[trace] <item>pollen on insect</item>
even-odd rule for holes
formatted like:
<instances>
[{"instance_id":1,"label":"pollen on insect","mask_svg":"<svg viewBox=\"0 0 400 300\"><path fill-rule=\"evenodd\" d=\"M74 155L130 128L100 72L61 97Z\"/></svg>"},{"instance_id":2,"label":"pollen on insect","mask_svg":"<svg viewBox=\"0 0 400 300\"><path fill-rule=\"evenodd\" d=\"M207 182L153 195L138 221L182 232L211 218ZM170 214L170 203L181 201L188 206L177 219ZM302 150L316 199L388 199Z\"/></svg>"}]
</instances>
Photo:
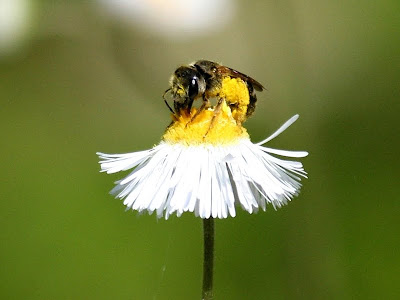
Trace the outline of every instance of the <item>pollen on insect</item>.
<instances>
[{"instance_id":1,"label":"pollen on insect","mask_svg":"<svg viewBox=\"0 0 400 300\"><path fill-rule=\"evenodd\" d=\"M238 123L242 123L246 120L246 116L247 108L250 102L250 98L248 89L246 84L243 80L239 78L225 77L222 81L221 89L219 93L219 97L226 99L227 103L232 109L232 116Z\"/></svg>"}]
</instances>

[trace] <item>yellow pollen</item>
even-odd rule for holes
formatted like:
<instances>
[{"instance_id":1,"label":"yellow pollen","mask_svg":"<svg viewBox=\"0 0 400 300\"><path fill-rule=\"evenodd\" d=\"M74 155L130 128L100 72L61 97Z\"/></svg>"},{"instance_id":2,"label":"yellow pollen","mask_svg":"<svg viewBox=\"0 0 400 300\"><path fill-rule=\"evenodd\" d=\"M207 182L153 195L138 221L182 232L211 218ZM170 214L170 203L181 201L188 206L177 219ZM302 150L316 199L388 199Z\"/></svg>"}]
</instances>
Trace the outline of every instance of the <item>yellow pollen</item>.
<instances>
[{"instance_id":1,"label":"yellow pollen","mask_svg":"<svg viewBox=\"0 0 400 300\"><path fill-rule=\"evenodd\" d=\"M230 108L223 102L220 111L215 114L213 109L207 109L202 111L193 119L192 119L196 112L196 108L192 108L190 115L182 110L179 116L173 116L173 122L166 130L163 136L163 140L168 143L173 144L179 143L187 145L206 145L204 144L219 145L234 144L244 138L249 138L249 136L246 129L236 122L232 115Z\"/></svg>"},{"instance_id":2,"label":"yellow pollen","mask_svg":"<svg viewBox=\"0 0 400 300\"><path fill-rule=\"evenodd\" d=\"M186 95L186 93L185 89L184 89L180 87L179 87L176 92L179 96L183 96L182 97Z\"/></svg>"},{"instance_id":3,"label":"yellow pollen","mask_svg":"<svg viewBox=\"0 0 400 300\"><path fill-rule=\"evenodd\" d=\"M222 81L221 88L219 92L219 97L220 97L226 100L227 104L231 107L232 111L232 116L238 123L242 123L246 120L246 116L247 108L249 104L250 100L248 89L246 83L242 79L238 78L225 77Z\"/></svg>"}]
</instances>

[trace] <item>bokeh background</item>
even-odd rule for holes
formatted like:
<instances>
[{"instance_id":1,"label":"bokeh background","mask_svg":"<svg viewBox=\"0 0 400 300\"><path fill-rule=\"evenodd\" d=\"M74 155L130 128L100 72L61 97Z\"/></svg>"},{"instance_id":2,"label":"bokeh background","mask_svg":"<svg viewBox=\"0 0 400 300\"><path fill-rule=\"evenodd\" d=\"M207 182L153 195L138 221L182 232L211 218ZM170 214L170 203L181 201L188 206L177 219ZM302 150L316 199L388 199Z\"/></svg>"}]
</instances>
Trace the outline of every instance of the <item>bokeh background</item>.
<instances>
[{"instance_id":1,"label":"bokeh background","mask_svg":"<svg viewBox=\"0 0 400 300\"><path fill-rule=\"evenodd\" d=\"M0 132L1 136L0 175L0 299L200 299L202 272L202 221L189 213L166 220L125 210L123 204L107 194L114 182L124 174L101 175L95 152L121 153L147 149L157 143L171 117L161 98L170 75L177 66L202 58L217 61L253 76L268 88L260 94L256 115L245 124L254 141L262 140L294 114L300 113L300 120L270 145L279 149L309 150L310 156L302 160L309 175L298 198L280 210L269 209L254 215L239 211L237 217L216 221L215 299L399 299L400 246L399 196L400 2L396 0L370 1L254 1L178 1L135 0L56 1L0 0Z\"/></svg>"}]
</instances>

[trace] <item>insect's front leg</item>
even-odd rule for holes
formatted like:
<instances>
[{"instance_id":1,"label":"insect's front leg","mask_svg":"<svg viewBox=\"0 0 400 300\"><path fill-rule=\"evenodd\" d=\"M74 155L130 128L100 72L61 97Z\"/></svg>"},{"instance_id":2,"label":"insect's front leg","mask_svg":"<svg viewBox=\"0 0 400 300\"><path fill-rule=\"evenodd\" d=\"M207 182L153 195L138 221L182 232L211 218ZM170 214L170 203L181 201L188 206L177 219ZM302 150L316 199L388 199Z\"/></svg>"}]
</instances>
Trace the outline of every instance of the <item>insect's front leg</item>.
<instances>
[{"instance_id":1,"label":"insect's front leg","mask_svg":"<svg viewBox=\"0 0 400 300\"><path fill-rule=\"evenodd\" d=\"M191 119L186 125L186 127L195 120L196 117L207 107L209 107L210 103L210 102L206 96L205 93L202 97L203 102L199 109L196 112Z\"/></svg>"}]
</instances>

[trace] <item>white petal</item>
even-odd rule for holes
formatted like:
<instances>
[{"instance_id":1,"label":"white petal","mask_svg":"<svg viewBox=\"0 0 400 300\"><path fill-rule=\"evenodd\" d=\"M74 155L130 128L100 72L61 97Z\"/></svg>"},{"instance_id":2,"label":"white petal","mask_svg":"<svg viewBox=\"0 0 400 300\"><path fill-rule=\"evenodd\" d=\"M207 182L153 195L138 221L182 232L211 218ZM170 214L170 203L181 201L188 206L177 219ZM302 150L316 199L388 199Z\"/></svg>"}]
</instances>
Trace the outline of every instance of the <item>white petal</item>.
<instances>
[{"instance_id":1,"label":"white petal","mask_svg":"<svg viewBox=\"0 0 400 300\"><path fill-rule=\"evenodd\" d=\"M270 136L264 140L256 144L258 145L262 145L268 142L273 139L279 135L295 122L298 118L299 116L300 115L296 114L287 121L277 130Z\"/></svg>"},{"instance_id":2,"label":"white petal","mask_svg":"<svg viewBox=\"0 0 400 300\"><path fill-rule=\"evenodd\" d=\"M276 149L265 147L260 146L264 151L282 156L293 157L306 157L308 154L308 152L304 151L292 151Z\"/></svg>"}]
</instances>

